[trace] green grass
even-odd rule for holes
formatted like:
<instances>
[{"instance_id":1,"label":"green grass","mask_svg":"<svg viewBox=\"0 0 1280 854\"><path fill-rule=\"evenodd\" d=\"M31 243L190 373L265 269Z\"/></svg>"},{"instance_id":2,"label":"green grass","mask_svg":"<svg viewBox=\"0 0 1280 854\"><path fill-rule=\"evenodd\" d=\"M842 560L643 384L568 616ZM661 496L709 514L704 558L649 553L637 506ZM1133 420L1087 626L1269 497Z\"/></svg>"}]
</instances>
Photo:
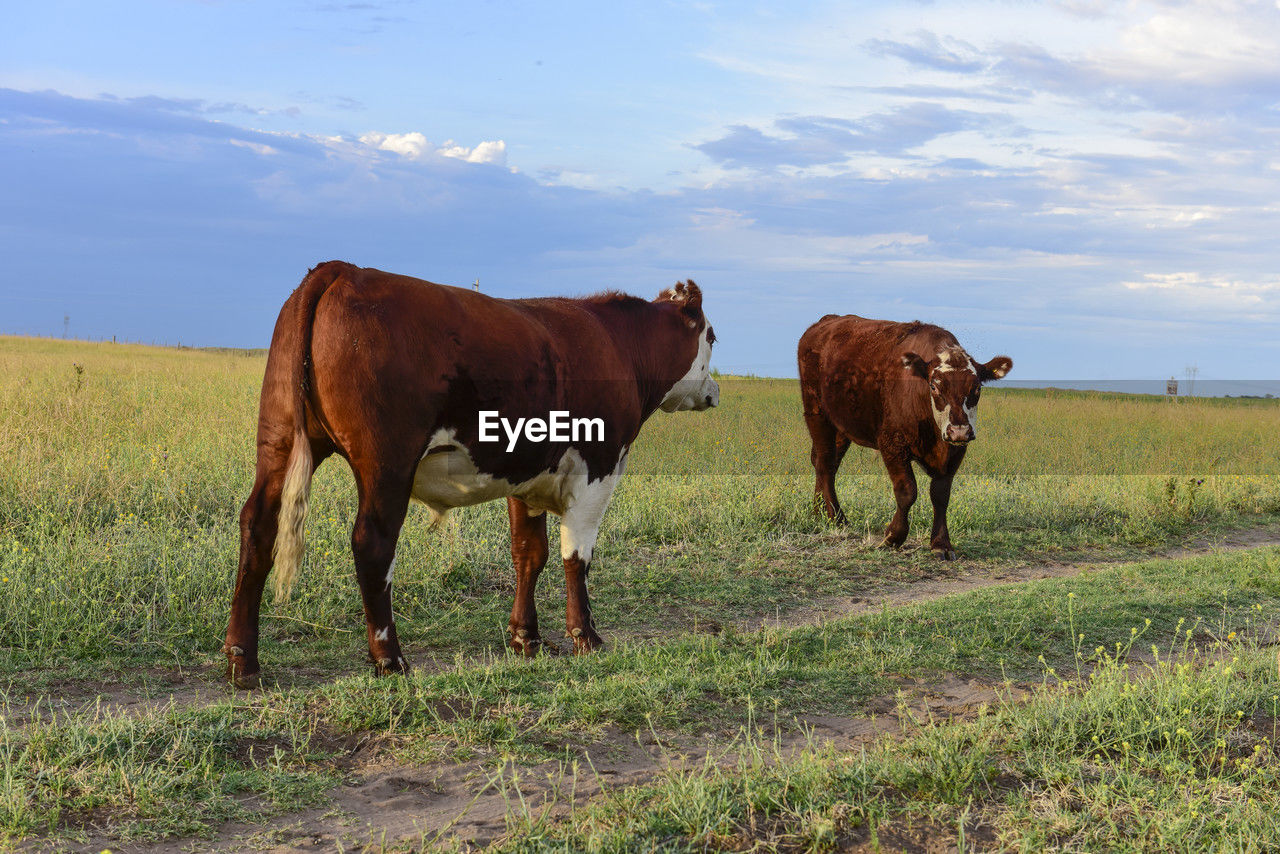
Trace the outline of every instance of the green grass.
<instances>
[{"instance_id":1,"label":"green grass","mask_svg":"<svg viewBox=\"0 0 1280 854\"><path fill-rule=\"evenodd\" d=\"M370 732L385 739L402 762L479 756L495 762L574 757L610 730L659 732L675 739L740 728L747 709L785 729L812 713L864 714L868 698L893 691L896 679L949 672L1001 674L1009 679L1042 683L1030 706L1009 705L1005 719L929 729L898 748L916 763L881 785L897 792L859 805L865 816L887 820L907 805L950 821L971 799L989 798L991 781L1013 774L1021 787L1033 771L1011 771L1007 754L1016 749L1043 763L1042 777L1067 760L1098 763L1093 751L1131 775L1123 744L1155 752L1159 761L1180 763L1178 774L1212 776L1220 752L1187 753L1193 745L1207 745L1201 722L1170 746L1159 745L1167 715L1140 693L1122 703L1091 691L1163 690L1161 703L1214 703L1252 719L1262 698L1277 691L1273 657L1258 648L1258 633L1280 605L1280 549L1111 568L1071 580L1040 581L805 627L693 637L627 646L582 659L461 659L443 672L380 680L359 676L217 702L202 708L169 707L128 716L92 711L5 731L6 775L2 828L14 836L70 830L83 815L113 815L120 837L197 833L227 818L263 817L313 802L334 779L333 746ZM1127 690L1108 669L1124 668L1132 650L1160 645L1174 689L1146 677ZM1220 647L1245 662L1230 681L1206 657ZM739 821L750 803L729 798L725 821ZM720 787L735 774L709 768L703 772ZM238 806L233 794L256 796L253 811ZM787 761L770 773L809 773ZM828 757L838 770L864 758ZM1038 833L1030 812L1020 833ZM961 763L941 776L932 763ZM1177 668L1167 659L1170 649L1182 654ZM245 744L264 747L249 759ZM690 828L689 845L704 837ZM1217 805L1211 786L1203 796Z\"/></svg>"},{"instance_id":2,"label":"green grass","mask_svg":"<svg viewBox=\"0 0 1280 854\"><path fill-rule=\"evenodd\" d=\"M0 663L14 670L52 661L210 661L221 644L238 546L235 516L250 486L257 393L263 355L0 337L0 588L12 606L0 615ZM928 553L875 553L860 541L883 530L893 504L875 453L851 450L840 486L852 530L834 532L810 513L811 475L794 381L724 379L723 406L708 413L656 414L647 425L602 529L592 583L597 619L609 638L645 637L702 624L771 617L825 596L853 594L880 580L909 580L936 570ZM1280 425L1280 406L1258 401L1182 403L992 389L983 397L983 434L957 483L950 527L971 571L1041 560L1130 557L1180 539L1280 518L1280 480L1269 440ZM501 650L512 582L504 508L494 503L461 511L446 531L428 532L426 514L414 508L401 539L396 599L402 638L412 656ZM314 487L306 564L293 601L264 608L266 667L351 663L362 633L360 605L352 577L349 538L355 507L350 471L337 458L322 466ZM1000 475L1006 461L1033 459L1045 448L1045 424L1059 432L1052 458L1066 470L1126 469L1126 459L1177 459L1176 471L1144 475ZM553 631L563 602L555 580L542 584L543 617ZM912 543L925 539L930 515L924 498L913 515ZM1215 475L1226 454L1243 474ZM1187 429L1203 439L1182 445Z\"/></svg>"},{"instance_id":3,"label":"green grass","mask_svg":"<svg viewBox=\"0 0 1280 854\"><path fill-rule=\"evenodd\" d=\"M0 842L29 836L83 838L93 825L110 827L113 838L127 842L206 834L219 824L233 820L258 819L318 803L339 778L329 768L311 768L313 720L289 721L278 716L266 724L244 704L228 703L204 710L169 706L134 716L93 707L80 714L34 710L34 718L21 728L8 727L8 709L0 735Z\"/></svg>"},{"instance_id":4,"label":"green grass","mask_svg":"<svg viewBox=\"0 0 1280 854\"><path fill-rule=\"evenodd\" d=\"M831 850L859 843L893 845L908 827L933 850L949 845L1016 850L1199 851L1269 851L1280 828L1276 810L1280 769L1275 748L1278 712L1274 655L1255 646L1223 644L1213 650L1222 657L1195 656L1176 639L1157 663L1136 669L1121 656L1106 655L1082 682L1043 681L1021 702L1003 701L966 722L915 720L902 740L886 740L853 754L814 744L797 755L758 731L744 730L734 761L667 770L651 783L616 789L558 822L533 809L517 810L497 851L764 850Z\"/></svg>"},{"instance_id":5,"label":"green grass","mask_svg":"<svg viewBox=\"0 0 1280 854\"><path fill-rule=\"evenodd\" d=\"M1280 602L1276 551L1100 568L1075 578L987 590L820 625L748 631L834 596L871 596L885 585L1062 560L1129 561L1181 542L1280 521L1280 463L1273 451L1280 404L1264 401L1169 401L1094 394L991 389L983 394L981 436L957 481L950 519L963 564L940 565L923 549L887 553L867 547L891 514L890 490L874 453L852 449L839 485L851 528L835 530L812 515L808 449L794 381L723 379L719 410L656 416L647 425L601 531L591 583L596 620L610 645L599 655L524 661L505 655L505 627L513 586L503 505L463 509L444 530L428 531L426 514L413 510L401 540L395 596L400 639L421 670L408 681L365 676L363 620L348 547L355 506L350 474L339 459L322 466L314 485L306 564L291 602L264 602L262 652L268 688L248 701L233 696L125 716L92 706L97 692L165 697L174 678L215 686L238 546L236 514L249 489L261 355L0 338L0 645L0 687L5 695L0 831L9 838L72 838L104 820L120 840L200 835L228 820L256 820L316 802L338 772L336 744L371 733L406 761L572 759L611 732L653 729L676 740L741 729L748 709L784 726L815 712L856 715L903 679L953 673L1037 681L1050 668L1080 684L1137 630L1144 642L1191 628L1200 647L1231 630L1252 636ZM956 776L948 795L921 795L896 777L851 825L842 805L798 802L767 815L815 844L883 821L890 830L912 816L955 830L972 794L968 816L1018 848L1077 838L1086 822L1061 798L1050 821L1041 801L991 812L998 787ZM554 565L538 591L544 633L554 637L563 619L563 597ZM982 773L1005 779L1014 747L964 748ZM761 765L821 780L830 756ZM751 816L740 791L720 789L728 830ZM912 544L923 542L929 525L927 499L913 513ZM708 841L692 822L669 838L676 847ZM1014 789L1047 798L1030 770ZM931 762L959 749L940 741L921 754ZM1107 836L1081 836L1087 847L1108 847ZM1213 673L1199 665L1184 678L1209 680ZM1026 714L1058 720L1050 705ZM1034 836L1065 821L1058 837Z\"/></svg>"},{"instance_id":6,"label":"green grass","mask_svg":"<svg viewBox=\"0 0 1280 854\"><path fill-rule=\"evenodd\" d=\"M1280 604L1280 550L1270 549L1231 555L1127 565L1077 577L1002 587L810 626L702 635L682 635L657 643L627 644L581 659L545 657L528 664L515 656L456 662L452 668L403 680L344 679L278 694L286 705L320 698L329 725L346 734L370 731L418 735L431 745L478 748L527 759L544 757L546 743L589 744L608 728L691 734L733 726L748 705L788 720L815 711L858 715L870 697L892 692L896 678L961 673L1023 681L1037 679L1048 667L1063 675L1087 668L1137 637L1203 645L1233 632L1248 634ZM1083 649L1080 632L1090 641Z\"/></svg>"}]
</instances>

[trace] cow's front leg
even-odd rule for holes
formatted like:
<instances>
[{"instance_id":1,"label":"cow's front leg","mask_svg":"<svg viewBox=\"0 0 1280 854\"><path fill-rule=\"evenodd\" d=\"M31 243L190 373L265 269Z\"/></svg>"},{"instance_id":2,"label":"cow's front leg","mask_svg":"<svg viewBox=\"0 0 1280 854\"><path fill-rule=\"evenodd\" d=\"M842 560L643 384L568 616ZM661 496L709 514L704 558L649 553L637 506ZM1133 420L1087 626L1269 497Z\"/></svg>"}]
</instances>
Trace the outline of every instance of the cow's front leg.
<instances>
[{"instance_id":1,"label":"cow's front leg","mask_svg":"<svg viewBox=\"0 0 1280 854\"><path fill-rule=\"evenodd\" d=\"M590 568L590 561L583 559L576 553L564 559L567 602L566 607L566 637L572 638L575 654L583 654L601 647L605 643L596 631L591 613L587 588L587 580Z\"/></svg>"},{"instance_id":2,"label":"cow's front leg","mask_svg":"<svg viewBox=\"0 0 1280 854\"><path fill-rule=\"evenodd\" d=\"M583 654L603 646L603 640L596 632L592 618L587 589L587 582L594 545L603 516L625 464L625 455L619 462L613 474L588 483L574 494L574 502L561 517L561 551L565 569L566 595L566 636L573 639L575 654Z\"/></svg>"},{"instance_id":3,"label":"cow's front leg","mask_svg":"<svg viewBox=\"0 0 1280 854\"><path fill-rule=\"evenodd\" d=\"M392 614L392 584L397 540L408 507L408 494L384 482L372 482L361 488L359 508L352 534L352 544L358 582L361 589L367 627L369 653L376 675L407 672L409 668L400 648Z\"/></svg>"},{"instance_id":4,"label":"cow's front leg","mask_svg":"<svg viewBox=\"0 0 1280 854\"><path fill-rule=\"evenodd\" d=\"M522 500L508 497L508 506L511 536L511 552L516 574L516 592L508 630L511 636L510 645L512 649L528 657L535 655L543 644L538 627L535 597L536 582L548 559L548 546L546 516L544 512L535 512Z\"/></svg>"},{"instance_id":5,"label":"cow's front leg","mask_svg":"<svg viewBox=\"0 0 1280 854\"><path fill-rule=\"evenodd\" d=\"M880 546L895 548L900 547L906 539L909 528L909 512L917 497L917 488L915 475L909 460L896 457L881 455L892 483L897 509L886 529L885 537Z\"/></svg>"},{"instance_id":6,"label":"cow's front leg","mask_svg":"<svg viewBox=\"0 0 1280 854\"><path fill-rule=\"evenodd\" d=\"M930 547L934 554L943 560L954 560L958 557L950 540L947 524L947 511L951 492L953 476L933 478L930 485L930 496L933 509L933 520Z\"/></svg>"}]
</instances>

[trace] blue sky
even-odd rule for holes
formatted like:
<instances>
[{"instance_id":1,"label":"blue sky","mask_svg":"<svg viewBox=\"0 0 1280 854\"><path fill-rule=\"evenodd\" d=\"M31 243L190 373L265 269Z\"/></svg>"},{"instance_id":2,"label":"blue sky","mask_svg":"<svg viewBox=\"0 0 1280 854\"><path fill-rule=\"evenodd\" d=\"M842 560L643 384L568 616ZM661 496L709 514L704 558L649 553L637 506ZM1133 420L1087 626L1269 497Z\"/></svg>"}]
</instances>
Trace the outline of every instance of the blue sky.
<instances>
[{"instance_id":1,"label":"blue sky","mask_svg":"<svg viewBox=\"0 0 1280 854\"><path fill-rule=\"evenodd\" d=\"M699 280L719 339L715 360L720 369L791 377L797 337L826 312L933 321L952 329L977 358L1009 353L1021 380L1166 378L1196 364L1200 379L1277 379L1280 371L1280 6L1278 2L1143 2L649 3L183 2L10 4L0 36L0 246L8 270L0 290L0 332L61 335L68 315L71 335L202 345L266 346L278 307L309 266L331 257L512 296L586 293L614 287L651 297L680 277Z\"/></svg>"}]
</instances>

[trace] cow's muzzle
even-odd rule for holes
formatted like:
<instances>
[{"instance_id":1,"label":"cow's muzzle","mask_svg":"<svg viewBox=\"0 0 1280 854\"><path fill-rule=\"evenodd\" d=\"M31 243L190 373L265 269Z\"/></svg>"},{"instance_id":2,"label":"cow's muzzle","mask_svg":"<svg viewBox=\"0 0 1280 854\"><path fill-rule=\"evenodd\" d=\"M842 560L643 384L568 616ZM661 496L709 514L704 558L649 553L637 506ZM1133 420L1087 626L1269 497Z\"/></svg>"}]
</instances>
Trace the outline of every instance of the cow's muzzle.
<instances>
[{"instance_id":1,"label":"cow's muzzle","mask_svg":"<svg viewBox=\"0 0 1280 854\"><path fill-rule=\"evenodd\" d=\"M660 404L660 408L665 412L686 411L702 411L718 405L720 394L718 385L713 378L707 377L706 381L696 384L691 390L687 384L684 393L679 396L670 395Z\"/></svg>"},{"instance_id":2,"label":"cow's muzzle","mask_svg":"<svg viewBox=\"0 0 1280 854\"><path fill-rule=\"evenodd\" d=\"M949 444L954 445L964 445L972 441L976 438L975 432L971 425L964 425L948 424L945 430L943 439Z\"/></svg>"},{"instance_id":3,"label":"cow's muzzle","mask_svg":"<svg viewBox=\"0 0 1280 854\"><path fill-rule=\"evenodd\" d=\"M715 407L719 404L720 390L717 382L713 379L708 378L701 391L702 400L696 408L699 411Z\"/></svg>"}]
</instances>

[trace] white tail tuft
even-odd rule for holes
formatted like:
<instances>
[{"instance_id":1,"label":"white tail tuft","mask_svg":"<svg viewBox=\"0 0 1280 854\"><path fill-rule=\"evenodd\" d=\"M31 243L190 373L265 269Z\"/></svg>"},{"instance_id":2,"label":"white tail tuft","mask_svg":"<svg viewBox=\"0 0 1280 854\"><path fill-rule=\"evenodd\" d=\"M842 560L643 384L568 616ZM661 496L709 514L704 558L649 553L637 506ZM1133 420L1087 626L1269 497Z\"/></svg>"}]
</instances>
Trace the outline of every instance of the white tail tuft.
<instances>
[{"instance_id":1,"label":"white tail tuft","mask_svg":"<svg viewBox=\"0 0 1280 854\"><path fill-rule=\"evenodd\" d=\"M305 525L313 467L310 445L305 436L297 435L294 440L283 485L277 535L273 549L275 597L277 601L288 601L295 583L305 550Z\"/></svg>"}]
</instances>

